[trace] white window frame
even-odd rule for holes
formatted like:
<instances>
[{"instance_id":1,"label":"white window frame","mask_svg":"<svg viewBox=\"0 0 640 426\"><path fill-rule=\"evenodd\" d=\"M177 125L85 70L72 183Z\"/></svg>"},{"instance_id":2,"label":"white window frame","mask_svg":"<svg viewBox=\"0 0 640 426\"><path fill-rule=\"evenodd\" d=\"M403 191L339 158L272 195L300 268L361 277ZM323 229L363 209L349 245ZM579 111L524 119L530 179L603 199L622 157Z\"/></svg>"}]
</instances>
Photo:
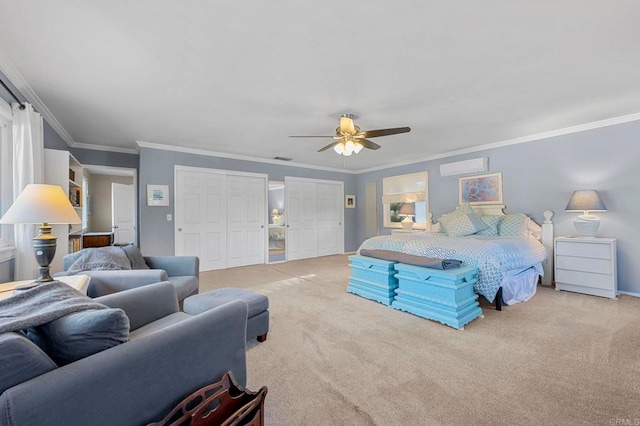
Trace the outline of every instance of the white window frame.
<instances>
[{"instance_id":1,"label":"white window frame","mask_svg":"<svg viewBox=\"0 0 640 426\"><path fill-rule=\"evenodd\" d=\"M424 217L417 217L413 229L419 229L424 230L427 228L426 223L429 217L428 190L428 172L423 172L394 176L383 178L383 198L382 198L384 217L384 228L402 228L401 222L391 222L391 203L397 203L402 202L415 203L416 208L416 212L424 210ZM424 207L418 205L423 203Z\"/></svg>"},{"instance_id":2,"label":"white window frame","mask_svg":"<svg viewBox=\"0 0 640 426\"><path fill-rule=\"evenodd\" d=\"M13 147L12 112L11 107L7 102L0 98L0 218L13 202L13 157L12 159ZM3 262L14 257L14 246L13 225L0 225L0 262Z\"/></svg>"}]
</instances>

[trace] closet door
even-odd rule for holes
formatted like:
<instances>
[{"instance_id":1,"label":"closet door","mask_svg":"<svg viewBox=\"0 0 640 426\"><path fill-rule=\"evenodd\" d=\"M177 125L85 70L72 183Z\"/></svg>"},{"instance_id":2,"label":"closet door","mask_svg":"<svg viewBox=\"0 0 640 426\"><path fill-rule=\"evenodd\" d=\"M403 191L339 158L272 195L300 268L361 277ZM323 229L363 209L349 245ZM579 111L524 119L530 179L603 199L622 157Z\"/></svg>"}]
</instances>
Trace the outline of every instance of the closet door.
<instances>
[{"instance_id":1,"label":"closet door","mask_svg":"<svg viewBox=\"0 0 640 426\"><path fill-rule=\"evenodd\" d=\"M227 176L227 222L228 226L227 241L228 252L227 257L227 267L232 267L264 263L265 259L265 252L266 182L266 178L232 175Z\"/></svg>"},{"instance_id":2,"label":"closet door","mask_svg":"<svg viewBox=\"0 0 640 426\"><path fill-rule=\"evenodd\" d=\"M286 204L287 208L286 213L286 242L287 260L292 260L317 257L316 191L316 182L286 178L285 182Z\"/></svg>"},{"instance_id":3,"label":"closet door","mask_svg":"<svg viewBox=\"0 0 640 426\"><path fill-rule=\"evenodd\" d=\"M202 172L176 170L175 205L175 255L192 255L200 257L200 270L203 271L226 268L227 225L226 208L226 174Z\"/></svg>"},{"instance_id":4,"label":"closet door","mask_svg":"<svg viewBox=\"0 0 640 426\"><path fill-rule=\"evenodd\" d=\"M323 256L343 253L343 237L344 233L342 224L343 194L342 185L331 183L318 182L316 187L317 211L317 256Z\"/></svg>"}]
</instances>

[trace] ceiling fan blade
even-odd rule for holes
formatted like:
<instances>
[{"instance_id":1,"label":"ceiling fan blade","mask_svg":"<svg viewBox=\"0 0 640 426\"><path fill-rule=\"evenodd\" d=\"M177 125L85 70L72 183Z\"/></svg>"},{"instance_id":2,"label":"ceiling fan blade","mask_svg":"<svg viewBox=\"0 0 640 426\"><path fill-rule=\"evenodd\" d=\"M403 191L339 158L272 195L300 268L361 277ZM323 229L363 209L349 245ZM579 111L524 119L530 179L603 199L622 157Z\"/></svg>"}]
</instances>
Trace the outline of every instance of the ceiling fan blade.
<instances>
[{"instance_id":1,"label":"ceiling fan blade","mask_svg":"<svg viewBox=\"0 0 640 426\"><path fill-rule=\"evenodd\" d=\"M317 152L321 152L333 147L334 146L339 142L337 141L336 141L318 150Z\"/></svg>"},{"instance_id":2,"label":"ceiling fan blade","mask_svg":"<svg viewBox=\"0 0 640 426\"><path fill-rule=\"evenodd\" d=\"M334 135L328 136L312 135L293 135L287 137L294 138L332 138L336 136Z\"/></svg>"},{"instance_id":3,"label":"ceiling fan blade","mask_svg":"<svg viewBox=\"0 0 640 426\"><path fill-rule=\"evenodd\" d=\"M346 134L350 134L352 135L356 133L355 126L352 119L348 117L342 116L340 118L340 124L339 128L341 133Z\"/></svg>"},{"instance_id":4,"label":"ceiling fan blade","mask_svg":"<svg viewBox=\"0 0 640 426\"><path fill-rule=\"evenodd\" d=\"M410 132L411 129L408 127L402 127L400 128L391 128L387 129L371 130L362 132L365 138L371 138L391 135Z\"/></svg>"},{"instance_id":5,"label":"ceiling fan blade","mask_svg":"<svg viewBox=\"0 0 640 426\"><path fill-rule=\"evenodd\" d=\"M381 148L381 146L376 143L373 142L366 139L358 139L357 142L364 146L363 147L374 150Z\"/></svg>"}]
</instances>

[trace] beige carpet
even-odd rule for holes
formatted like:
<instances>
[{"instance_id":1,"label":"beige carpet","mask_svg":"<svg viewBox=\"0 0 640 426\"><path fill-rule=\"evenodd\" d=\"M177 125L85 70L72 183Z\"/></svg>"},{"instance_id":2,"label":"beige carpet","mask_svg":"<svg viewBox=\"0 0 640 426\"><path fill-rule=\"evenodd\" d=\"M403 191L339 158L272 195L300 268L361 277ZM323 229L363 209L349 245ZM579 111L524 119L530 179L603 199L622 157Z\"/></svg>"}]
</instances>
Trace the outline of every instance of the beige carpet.
<instances>
[{"instance_id":1,"label":"beige carpet","mask_svg":"<svg viewBox=\"0 0 640 426\"><path fill-rule=\"evenodd\" d=\"M495 311L482 299L484 318L475 319L461 331L399 311L345 292L349 274L347 255L316 259L207 272L201 275L201 291L228 286L244 287L267 295L270 300L271 328L267 342L251 345L248 354L248 388L254 390L266 384L269 390L266 399L266 425L599 425L640 425L640 299L622 295L616 300L556 291L541 287L531 301Z\"/></svg>"}]
</instances>

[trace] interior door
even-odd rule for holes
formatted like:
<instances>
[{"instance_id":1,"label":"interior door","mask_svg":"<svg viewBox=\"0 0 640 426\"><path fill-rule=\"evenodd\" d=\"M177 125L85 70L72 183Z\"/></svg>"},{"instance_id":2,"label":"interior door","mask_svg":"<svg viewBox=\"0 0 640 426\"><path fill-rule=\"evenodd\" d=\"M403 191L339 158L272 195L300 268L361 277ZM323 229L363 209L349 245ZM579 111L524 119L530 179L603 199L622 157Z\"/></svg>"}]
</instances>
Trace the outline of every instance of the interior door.
<instances>
[{"instance_id":1,"label":"interior door","mask_svg":"<svg viewBox=\"0 0 640 426\"><path fill-rule=\"evenodd\" d=\"M316 188L316 198L317 206L316 210L318 243L317 244L317 256L323 256L337 254L341 254L343 251L344 232L342 223L343 203L342 185L331 183L318 182Z\"/></svg>"},{"instance_id":2,"label":"interior door","mask_svg":"<svg viewBox=\"0 0 640 426\"><path fill-rule=\"evenodd\" d=\"M200 257L200 271L226 268L227 223L226 194L226 174L216 173L176 170L175 204L176 225L175 240L175 255L193 255Z\"/></svg>"},{"instance_id":3,"label":"interior door","mask_svg":"<svg viewBox=\"0 0 640 426\"><path fill-rule=\"evenodd\" d=\"M316 199L316 183L308 181L292 179L286 179L285 185L287 212L287 234L286 238L287 244L287 260L292 260L316 257L317 253Z\"/></svg>"},{"instance_id":4,"label":"interior door","mask_svg":"<svg viewBox=\"0 0 640 426\"><path fill-rule=\"evenodd\" d=\"M111 189L112 229L114 233L114 244L120 244L135 243L135 225L134 202L134 196L133 185L120 184L112 182Z\"/></svg>"},{"instance_id":5,"label":"interior door","mask_svg":"<svg viewBox=\"0 0 640 426\"><path fill-rule=\"evenodd\" d=\"M265 263L266 219L266 201L265 197L266 191L266 179L261 177L233 175L227 175L227 223L228 227L227 240L227 266L232 267Z\"/></svg>"}]
</instances>

